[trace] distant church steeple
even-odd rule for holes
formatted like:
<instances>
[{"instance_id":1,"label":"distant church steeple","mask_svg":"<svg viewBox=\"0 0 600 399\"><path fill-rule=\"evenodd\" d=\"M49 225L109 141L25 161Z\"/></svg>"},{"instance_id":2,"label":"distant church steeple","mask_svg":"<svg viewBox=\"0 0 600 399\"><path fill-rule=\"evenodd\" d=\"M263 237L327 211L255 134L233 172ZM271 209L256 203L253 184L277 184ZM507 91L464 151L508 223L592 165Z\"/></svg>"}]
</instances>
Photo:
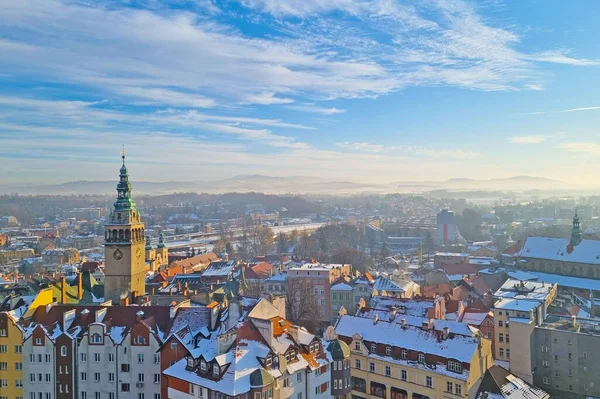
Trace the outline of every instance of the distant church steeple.
<instances>
[{"instance_id":1,"label":"distant church steeple","mask_svg":"<svg viewBox=\"0 0 600 399\"><path fill-rule=\"evenodd\" d=\"M570 244L575 247L576 246L580 244L582 240L581 238L580 223L577 211L577 209L576 208L575 213L573 220L573 225L571 235Z\"/></svg>"}]
</instances>

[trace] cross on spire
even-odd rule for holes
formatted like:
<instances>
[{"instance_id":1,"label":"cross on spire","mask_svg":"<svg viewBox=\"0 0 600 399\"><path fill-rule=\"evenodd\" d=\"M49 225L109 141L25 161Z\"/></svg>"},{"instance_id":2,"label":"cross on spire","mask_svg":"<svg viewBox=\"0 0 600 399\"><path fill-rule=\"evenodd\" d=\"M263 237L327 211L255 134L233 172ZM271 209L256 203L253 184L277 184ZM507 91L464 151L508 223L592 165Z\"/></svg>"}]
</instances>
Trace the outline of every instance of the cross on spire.
<instances>
[{"instance_id":1,"label":"cross on spire","mask_svg":"<svg viewBox=\"0 0 600 399\"><path fill-rule=\"evenodd\" d=\"M120 153L122 157L123 164L124 166L125 158L125 154L124 143L120 152Z\"/></svg>"}]
</instances>

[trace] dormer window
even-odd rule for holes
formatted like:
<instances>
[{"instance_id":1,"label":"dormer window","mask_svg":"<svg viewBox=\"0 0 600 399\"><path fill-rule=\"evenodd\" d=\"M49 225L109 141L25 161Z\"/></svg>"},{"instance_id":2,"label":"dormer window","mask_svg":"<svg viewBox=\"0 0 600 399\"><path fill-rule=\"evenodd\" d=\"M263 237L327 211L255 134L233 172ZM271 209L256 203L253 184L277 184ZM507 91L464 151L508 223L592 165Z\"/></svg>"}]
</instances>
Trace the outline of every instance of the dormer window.
<instances>
[{"instance_id":1,"label":"dormer window","mask_svg":"<svg viewBox=\"0 0 600 399\"><path fill-rule=\"evenodd\" d=\"M220 375L220 369L219 365L215 363L213 366L213 375L218 376Z\"/></svg>"},{"instance_id":2,"label":"dormer window","mask_svg":"<svg viewBox=\"0 0 600 399\"><path fill-rule=\"evenodd\" d=\"M94 334L93 334L91 338L91 342L94 344L101 344L102 342L102 340L100 334L96 333Z\"/></svg>"},{"instance_id":3,"label":"dormer window","mask_svg":"<svg viewBox=\"0 0 600 399\"><path fill-rule=\"evenodd\" d=\"M423 353L419 353L418 358L419 363L425 363L425 355Z\"/></svg>"},{"instance_id":4,"label":"dormer window","mask_svg":"<svg viewBox=\"0 0 600 399\"><path fill-rule=\"evenodd\" d=\"M201 360L200 365L201 372L202 371L206 371L207 369L207 363L203 360Z\"/></svg>"},{"instance_id":5,"label":"dormer window","mask_svg":"<svg viewBox=\"0 0 600 399\"><path fill-rule=\"evenodd\" d=\"M462 364L459 362L449 360L447 366L447 367L449 371L453 371L458 373L462 373Z\"/></svg>"},{"instance_id":6,"label":"dormer window","mask_svg":"<svg viewBox=\"0 0 600 399\"><path fill-rule=\"evenodd\" d=\"M408 351L406 349L402 349L401 354L401 358L403 359L407 359L408 357Z\"/></svg>"},{"instance_id":7,"label":"dormer window","mask_svg":"<svg viewBox=\"0 0 600 399\"><path fill-rule=\"evenodd\" d=\"M194 359L192 357L188 357L187 362L187 366L190 370L191 369L194 367Z\"/></svg>"},{"instance_id":8,"label":"dormer window","mask_svg":"<svg viewBox=\"0 0 600 399\"><path fill-rule=\"evenodd\" d=\"M266 357L265 362L266 367L271 367L272 363L272 358L270 355Z\"/></svg>"},{"instance_id":9,"label":"dormer window","mask_svg":"<svg viewBox=\"0 0 600 399\"><path fill-rule=\"evenodd\" d=\"M373 343L371 345L371 351L372 353L376 353L377 351L377 344Z\"/></svg>"},{"instance_id":10,"label":"dormer window","mask_svg":"<svg viewBox=\"0 0 600 399\"><path fill-rule=\"evenodd\" d=\"M39 346L42 345L42 339L40 338L36 338L35 341L35 345Z\"/></svg>"},{"instance_id":11,"label":"dormer window","mask_svg":"<svg viewBox=\"0 0 600 399\"><path fill-rule=\"evenodd\" d=\"M392 348L390 346L386 346L386 355L389 356L392 354Z\"/></svg>"},{"instance_id":12,"label":"dormer window","mask_svg":"<svg viewBox=\"0 0 600 399\"><path fill-rule=\"evenodd\" d=\"M291 351L290 356L290 357L292 361L296 359L296 353L295 351Z\"/></svg>"}]
</instances>

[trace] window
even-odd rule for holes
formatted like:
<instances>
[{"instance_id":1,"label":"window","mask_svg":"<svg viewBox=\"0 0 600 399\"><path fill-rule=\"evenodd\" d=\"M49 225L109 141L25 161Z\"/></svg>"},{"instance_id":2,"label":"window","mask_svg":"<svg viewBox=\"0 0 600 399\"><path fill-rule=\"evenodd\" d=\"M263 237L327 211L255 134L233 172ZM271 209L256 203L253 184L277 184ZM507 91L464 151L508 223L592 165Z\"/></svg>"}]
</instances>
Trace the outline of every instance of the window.
<instances>
[{"instance_id":1,"label":"window","mask_svg":"<svg viewBox=\"0 0 600 399\"><path fill-rule=\"evenodd\" d=\"M154 399L160 399L160 393L155 393L154 395Z\"/></svg>"},{"instance_id":2,"label":"window","mask_svg":"<svg viewBox=\"0 0 600 399\"><path fill-rule=\"evenodd\" d=\"M129 392L130 390L130 384L126 383L122 383L124 384L121 384L121 391L125 392Z\"/></svg>"},{"instance_id":3,"label":"window","mask_svg":"<svg viewBox=\"0 0 600 399\"><path fill-rule=\"evenodd\" d=\"M361 369L361 361L360 359L356 359L355 362L355 368L357 369Z\"/></svg>"},{"instance_id":4,"label":"window","mask_svg":"<svg viewBox=\"0 0 600 399\"><path fill-rule=\"evenodd\" d=\"M138 373L138 383L140 383L144 382L144 374L142 373Z\"/></svg>"},{"instance_id":5,"label":"window","mask_svg":"<svg viewBox=\"0 0 600 399\"><path fill-rule=\"evenodd\" d=\"M351 377L351 381L352 389L361 392L366 392L366 382L364 379L356 377Z\"/></svg>"},{"instance_id":6,"label":"window","mask_svg":"<svg viewBox=\"0 0 600 399\"><path fill-rule=\"evenodd\" d=\"M114 363L115 358L113 353L109 353L108 356L108 362L110 363Z\"/></svg>"},{"instance_id":7,"label":"window","mask_svg":"<svg viewBox=\"0 0 600 399\"><path fill-rule=\"evenodd\" d=\"M375 372L376 369L375 364L376 363L370 362L369 365L369 371L371 372Z\"/></svg>"},{"instance_id":8,"label":"window","mask_svg":"<svg viewBox=\"0 0 600 399\"><path fill-rule=\"evenodd\" d=\"M154 382L155 384L159 384L160 383L160 379L161 375L157 373L155 373L154 376Z\"/></svg>"},{"instance_id":9,"label":"window","mask_svg":"<svg viewBox=\"0 0 600 399\"><path fill-rule=\"evenodd\" d=\"M49 383L50 381L51 383L51 374L47 373L45 375L45 381Z\"/></svg>"},{"instance_id":10,"label":"window","mask_svg":"<svg viewBox=\"0 0 600 399\"><path fill-rule=\"evenodd\" d=\"M389 377L391 376L391 367L389 366L385 366L385 375Z\"/></svg>"},{"instance_id":11,"label":"window","mask_svg":"<svg viewBox=\"0 0 600 399\"><path fill-rule=\"evenodd\" d=\"M15 370L17 370L18 371L23 369L23 363L21 362L16 362L15 365Z\"/></svg>"},{"instance_id":12,"label":"window","mask_svg":"<svg viewBox=\"0 0 600 399\"><path fill-rule=\"evenodd\" d=\"M336 389L337 391L338 387L338 382L339 381L335 380L334 379L333 384L334 389Z\"/></svg>"},{"instance_id":13,"label":"window","mask_svg":"<svg viewBox=\"0 0 600 399\"><path fill-rule=\"evenodd\" d=\"M500 357L504 357L504 348L499 348L499 355Z\"/></svg>"},{"instance_id":14,"label":"window","mask_svg":"<svg viewBox=\"0 0 600 399\"><path fill-rule=\"evenodd\" d=\"M7 345L0 345L0 353L6 353L7 351Z\"/></svg>"},{"instance_id":15,"label":"window","mask_svg":"<svg viewBox=\"0 0 600 399\"><path fill-rule=\"evenodd\" d=\"M46 363L50 363L51 362L51 358L50 354L46 354L45 357L45 361ZM41 363L41 359L40 357L40 361ZM41 358L41 355L40 356Z\"/></svg>"},{"instance_id":16,"label":"window","mask_svg":"<svg viewBox=\"0 0 600 399\"><path fill-rule=\"evenodd\" d=\"M386 346L386 355L388 356L392 355L392 348L390 346Z\"/></svg>"},{"instance_id":17,"label":"window","mask_svg":"<svg viewBox=\"0 0 600 399\"><path fill-rule=\"evenodd\" d=\"M508 333L506 335L506 343L510 343L510 337Z\"/></svg>"},{"instance_id":18,"label":"window","mask_svg":"<svg viewBox=\"0 0 600 399\"><path fill-rule=\"evenodd\" d=\"M174 340L174 341L171 342L171 348L172 350L176 350L178 347L178 342Z\"/></svg>"},{"instance_id":19,"label":"window","mask_svg":"<svg viewBox=\"0 0 600 399\"><path fill-rule=\"evenodd\" d=\"M144 363L144 356L141 352L140 355L139 353L137 357L138 359L138 363Z\"/></svg>"},{"instance_id":20,"label":"window","mask_svg":"<svg viewBox=\"0 0 600 399\"><path fill-rule=\"evenodd\" d=\"M377 344L373 343L371 345L371 352L376 353L377 351Z\"/></svg>"},{"instance_id":21,"label":"window","mask_svg":"<svg viewBox=\"0 0 600 399\"><path fill-rule=\"evenodd\" d=\"M586 359L587 359L587 352L584 351L583 354L583 358Z\"/></svg>"},{"instance_id":22,"label":"window","mask_svg":"<svg viewBox=\"0 0 600 399\"><path fill-rule=\"evenodd\" d=\"M503 321L501 320L498 321L498 326L501 327L503 327Z\"/></svg>"},{"instance_id":23,"label":"window","mask_svg":"<svg viewBox=\"0 0 600 399\"><path fill-rule=\"evenodd\" d=\"M360 342L356 341L358 342L355 342L355 350L360 351L361 349Z\"/></svg>"},{"instance_id":24,"label":"window","mask_svg":"<svg viewBox=\"0 0 600 399\"><path fill-rule=\"evenodd\" d=\"M425 363L425 355L423 353L419 353L418 357L418 361L421 363Z\"/></svg>"},{"instance_id":25,"label":"window","mask_svg":"<svg viewBox=\"0 0 600 399\"><path fill-rule=\"evenodd\" d=\"M121 371L124 372L129 372L130 370L130 365L128 364L122 364L121 367Z\"/></svg>"},{"instance_id":26,"label":"window","mask_svg":"<svg viewBox=\"0 0 600 399\"><path fill-rule=\"evenodd\" d=\"M569 369L568 371L568 375L571 376L573 376L572 369Z\"/></svg>"},{"instance_id":27,"label":"window","mask_svg":"<svg viewBox=\"0 0 600 399\"><path fill-rule=\"evenodd\" d=\"M0 336L2 337L6 337L7 335L7 329L0 329Z\"/></svg>"},{"instance_id":28,"label":"window","mask_svg":"<svg viewBox=\"0 0 600 399\"><path fill-rule=\"evenodd\" d=\"M403 349L401 352L401 358L403 359L407 359L408 355L408 354L407 350Z\"/></svg>"},{"instance_id":29,"label":"window","mask_svg":"<svg viewBox=\"0 0 600 399\"><path fill-rule=\"evenodd\" d=\"M160 362L160 354L154 354L154 364L159 364Z\"/></svg>"},{"instance_id":30,"label":"window","mask_svg":"<svg viewBox=\"0 0 600 399\"><path fill-rule=\"evenodd\" d=\"M87 399L87 392L83 391L81 391L81 399Z\"/></svg>"},{"instance_id":31,"label":"window","mask_svg":"<svg viewBox=\"0 0 600 399\"><path fill-rule=\"evenodd\" d=\"M30 376L30 382L35 383L35 374L31 373Z\"/></svg>"},{"instance_id":32,"label":"window","mask_svg":"<svg viewBox=\"0 0 600 399\"><path fill-rule=\"evenodd\" d=\"M92 339L91 340L93 344L101 344L102 342L102 340L100 334L96 333L92 335Z\"/></svg>"},{"instance_id":33,"label":"window","mask_svg":"<svg viewBox=\"0 0 600 399\"><path fill-rule=\"evenodd\" d=\"M425 379L425 385L428 387L433 387L433 381L432 377L428 376L426 376Z\"/></svg>"},{"instance_id":34,"label":"window","mask_svg":"<svg viewBox=\"0 0 600 399\"><path fill-rule=\"evenodd\" d=\"M138 393L138 399L144 399L144 393Z\"/></svg>"},{"instance_id":35,"label":"window","mask_svg":"<svg viewBox=\"0 0 600 399\"><path fill-rule=\"evenodd\" d=\"M403 381L407 381L408 379L408 377L407 370L401 370L401 378Z\"/></svg>"},{"instance_id":36,"label":"window","mask_svg":"<svg viewBox=\"0 0 600 399\"><path fill-rule=\"evenodd\" d=\"M297 382L302 382L302 372L299 372L295 375L297 375Z\"/></svg>"},{"instance_id":37,"label":"window","mask_svg":"<svg viewBox=\"0 0 600 399\"><path fill-rule=\"evenodd\" d=\"M8 366L7 362L0 362L0 370L7 370Z\"/></svg>"},{"instance_id":38,"label":"window","mask_svg":"<svg viewBox=\"0 0 600 399\"><path fill-rule=\"evenodd\" d=\"M220 375L220 369L218 365L216 364L214 364L213 367L213 374L216 376Z\"/></svg>"},{"instance_id":39,"label":"window","mask_svg":"<svg viewBox=\"0 0 600 399\"><path fill-rule=\"evenodd\" d=\"M100 353L94 353L94 362L99 363L101 359L101 357Z\"/></svg>"},{"instance_id":40,"label":"window","mask_svg":"<svg viewBox=\"0 0 600 399\"><path fill-rule=\"evenodd\" d=\"M207 363L203 360L201 360L200 365L201 372L202 371L206 371L207 369Z\"/></svg>"},{"instance_id":41,"label":"window","mask_svg":"<svg viewBox=\"0 0 600 399\"><path fill-rule=\"evenodd\" d=\"M568 359L571 360L572 360L572 353L568 353Z\"/></svg>"},{"instance_id":42,"label":"window","mask_svg":"<svg viewBox=\"0 0 600 399\"><path fill-rule=\"evenodd\" d=\"M371 395L379 397L385 398L386 392L386 386L375 382L371 382L370 387L370 391Z\"/></svg>"},{"instance_id":43,"label":"window","mask_svg":"<svg viewBox=\"0 0 600 399\"><path fill-rule=\"evenodd\" d=\"M549 367L550 363L548 360L543 360L543 362L542 362L544 367Z\"/></svg>"},{"instance_id":44,"label":"window","mask_svg":"<svg viewBox=\"0 0 600 399\"><path fill-rule=\"evenodd\" d=\"M462 365L460 362L452 361L448 361L448 370L456 372L462 372Z\"/></svg>"},{"instance_id":45,"label":"window","mask_svg":"<svg viewBox=\"0 0 600 399\"><path fill-rule=\"evenodd\" d=\"M36 338L35 341L35 345L37 346L41 346L42 344L42 339L40 338Z\"/></svg>"},{"instance_id":46,"label":"window","mask_svg":"<svg viewBox=\"0 0 600 399\"><path fill-rule=\"evenodd\" d=\"M290 387L291 385L290 379L289 378L285 378L283 381L283 387Z\"/></svg>"},{"instance_id":47,"label":"window","mask_svg":"<svg viewBox=\"0 0 600 399\"><path fill-rule=\"evenodd\" d=\"M5 379L0 379L0 387L8 387L8 381Z\"/></svg>"},{"instance_id":48,"label":"window","mask_svg":"<svg viewBox=\"0 0 600 399\"><path fill-rule=\"evenodd\" d=\"M447 382L447 385L446 392L453 393L453 383L451 382Z\"/></svg>"},{"instance_id":49,"label":"window","mask_svg":"<svg viewBox=\"0 0 600 399\"><path fill-rule=\"evenodd\" d=\"M85 353L81 353L80 356L81 362L86 362L87 360L87 354Z\"/></svg>"},{"instance_id":50,"label":"window","mask_svg":"<svg viewBox=\"0 0 600 399\"><path fill-rule=\"evenodd\" d=\"M499 342L504 342L504 335L503 333L499 333Z\"/></svg>"},{"instance_id":51,"label":"window","mask_svg":"<svg viewBox=\"0 0 600 399\"><path fill-rule=\"evenodd\" d=\"M506 350L506 357L509 358L510 358L510 350L508 347Z\"/></svg>"},{"instance_id":52,"label":"window","mask_svg":"<svg viewBox=\"0 0 600 399\"><path fill-rule=\"evenodd\" d=\"M548 353L549 351L549 347L547 346L542 346L542 352L544 353Z\"/></svg>"},{"instance_id":53,"label":"window","mask_svg":"<svg viewBox=\"0 0 600 399\"><path fill-rule=\"evenodd\" d=\"M332 296L335 301L337 298L337 297L336 293L333 293Z\"/></svg>"},{"instance_id":54,"label":"window","mask_svg":"<svg viewBox=\"0 0 600 399\"><path fill-rule=\"evenodd\" d=\"M115 380L115 375L114 373L110 373L109 372L108 377L109 382L114 382Z\"/></svg>"},{"instance_id":55,"label":"window","mask_svg":"<svg viewBox=\"0 0 600 399\"><path fill-rule=\"evenodd\" d=\"M462 386L463 385L457 384L455 386L455 394L458 395L462 395Z\"/></svg>"},{"instance_id":56,"label":"window","mask_svg":"<svg viewBox=\"0 0 600 399\"><path fill-rule=\"evenodd\" d=\"M87 381L87 374L86 372L82 372L81 375L81 381Z\"/></svg>"},{"instance_id":57,"label":"window","mask_svg":"<svg viewBox=\"0 0 600 399\"><path fill-rule=\"evenodd\" d=\"M15 353L22 353L22 345L15 345Z\"/></svg>"},{"instance_id":58,"label":"window","mask_svg":"<svg viewBox=\"0 0 600 399\"><path fill-rule=\"evenodd\" d=\"M487 337L488 339L492 339L492 333L491 332L487 332Z\"/></svg>"},{"instance_id":59,"label":"window","mask_svg":"<svg viewBox=\"0 0 600 399\"><path fill-rule=\"evenodd\" d=\"M97 372L95 373L94 374L94 378L95 382L100 382L101 376L100 378L100 374L101 373Z\"/></svg>"},{"instance_id":60,"label":"window","mask_svg":"<svg viewBox=\"0 0 600 399\"><path fill-rule=\"evenodd\" d=\"M17 388L21 388L23 387L23 383L22 380L16 380L16 386Z\"/></svg>"}]
</instances>

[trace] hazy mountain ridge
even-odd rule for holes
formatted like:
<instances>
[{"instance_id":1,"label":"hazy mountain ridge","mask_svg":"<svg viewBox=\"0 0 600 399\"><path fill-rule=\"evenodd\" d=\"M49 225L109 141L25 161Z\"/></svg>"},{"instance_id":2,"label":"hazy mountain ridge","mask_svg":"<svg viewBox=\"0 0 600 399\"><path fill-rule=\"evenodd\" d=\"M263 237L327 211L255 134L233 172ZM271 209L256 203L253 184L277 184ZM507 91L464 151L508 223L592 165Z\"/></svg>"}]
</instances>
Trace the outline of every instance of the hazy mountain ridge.
<instances>
[{"instance_id":1,"label":"hazy mountain ridge","mask_svg":"<svg viewBox=\"0 0 600 399\"><path fill-rule=\"evenodd\" d=\"M304 193L345 194L367 192L422 192L436 190L483 190L506 191L553 190L566 189L570 187L567 183L545 178L526 176L518 176L500 179L479 180L464 178L455 178L444 181L407 181L388 184L376 184L360 183L342 180L330 180L325 178L308 176L297 176L283 177L259 175L242 175L213 181L202 181L132 182L134 193L158 195L179 192L214 193L239 192L292 193ZM59 184L30 186L0 186L0 194L18 193L24 195L33 195L37 194L54 195L87 194L94 195L113 194L116 189L116 181L73 181Z\"/></svg>"}]
</instances>

